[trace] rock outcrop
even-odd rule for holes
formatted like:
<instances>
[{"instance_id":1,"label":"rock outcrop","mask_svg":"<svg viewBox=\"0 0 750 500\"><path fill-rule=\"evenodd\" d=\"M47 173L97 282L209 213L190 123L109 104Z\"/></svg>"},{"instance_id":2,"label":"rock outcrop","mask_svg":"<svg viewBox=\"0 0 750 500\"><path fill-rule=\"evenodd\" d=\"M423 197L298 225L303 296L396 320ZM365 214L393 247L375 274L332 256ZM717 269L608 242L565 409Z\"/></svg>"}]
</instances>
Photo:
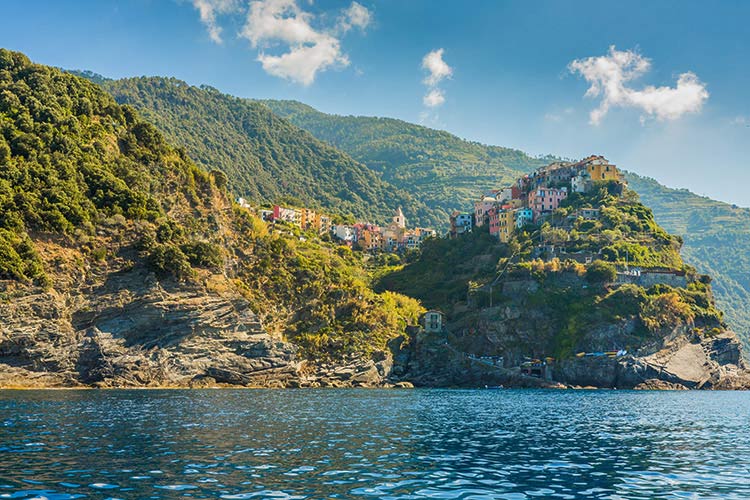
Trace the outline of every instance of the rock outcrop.
<instances>
[{"instance_id":1,"label":"rock outcrop","mask_svg":"<svg viewBox=\"0 0 750 500\"><path fill-rule=\"evenodd\" d=\"M554 315L528 300L541 289L535 279L505 281L503 291L508 298L501 306L470 309L449 324L445 333L430 334L413 329L408 337L392 344L396 352L392 380L408 380L417 385L479 387L487 386L546 387L654 388L729 389L750 388L750 379L743 359L741 342L732 331L715 328L700 328L691 323L677 322L656 331L647 331L632 317L607 317L603 320L590 320L583 335L578 336L568 350L581 356L570 355L557 359L549 358L559 344L559 336L565 325L556 321ZM524 375L521 368L525 361L537 358L544 362L544 368L534 377ZM572 276L562 276L562 284L570 289L581 289L586 283ZM625 351L619 355L609 354L613 349Z\"/></svg>"},{"instance_id":2,"label":"rock outcrop","mask_svg":"<svg viewBox=\"0 0 750 500\"><path fill-rule=\"evenodd\" d=\"M103 285L75 295L44 291L36 293L14 286L6 287L6 294L18 294L16 298L2 304L0 331L0 386L30 386L160 387L169 386L182 387L199 385L286 386L297 382L300 363L295 346L269 336L245 301L238 295L224 296L191 286L175 284L168 290L147 275L133 272L113 276Z\"/></svg>"}]
</instances>

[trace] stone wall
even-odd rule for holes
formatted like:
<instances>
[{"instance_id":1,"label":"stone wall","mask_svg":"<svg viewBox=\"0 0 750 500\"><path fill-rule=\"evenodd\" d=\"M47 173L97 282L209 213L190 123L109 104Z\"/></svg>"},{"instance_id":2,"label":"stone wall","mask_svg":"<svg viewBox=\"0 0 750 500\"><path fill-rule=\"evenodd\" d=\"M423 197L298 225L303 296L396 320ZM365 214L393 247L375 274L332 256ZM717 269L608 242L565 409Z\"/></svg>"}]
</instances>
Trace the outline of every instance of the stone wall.
<instances>
[{"instance_id":1,"label":"stone wall","mask_svg":"<svg viewBox=\"0 0 750 500\"><path fill-rule=\"evenodd\" d=\"M659 284L668 285L677 288L686 288L689 282L687 276L683 273L655 272L643 271L637 275L626 274L618 272L616 282L618 284L624 284L629 283L638 285L647 288Z\"/></svg>"}]
</instances>

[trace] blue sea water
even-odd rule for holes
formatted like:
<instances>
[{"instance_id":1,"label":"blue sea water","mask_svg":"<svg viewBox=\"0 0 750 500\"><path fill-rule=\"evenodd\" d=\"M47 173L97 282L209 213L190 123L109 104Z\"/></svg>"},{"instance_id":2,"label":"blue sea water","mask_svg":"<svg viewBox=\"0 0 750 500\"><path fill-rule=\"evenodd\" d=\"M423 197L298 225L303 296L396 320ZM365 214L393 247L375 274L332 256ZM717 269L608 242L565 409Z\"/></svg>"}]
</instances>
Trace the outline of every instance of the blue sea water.
<instances>
[{"instance_id":1,"label":"blue sea water","mask_svg":"<svg viewBox=\"0 0 750 500\"><path fill-rule=\"evenodd\" d=\"M0 498L72 499L77 498L215 498L232 499L410 498L469 499L598 498L621 499L750 498L750 392L690 392L479 390L341 390L224 390L0 391Z\"/></svg>"}]
</instances>

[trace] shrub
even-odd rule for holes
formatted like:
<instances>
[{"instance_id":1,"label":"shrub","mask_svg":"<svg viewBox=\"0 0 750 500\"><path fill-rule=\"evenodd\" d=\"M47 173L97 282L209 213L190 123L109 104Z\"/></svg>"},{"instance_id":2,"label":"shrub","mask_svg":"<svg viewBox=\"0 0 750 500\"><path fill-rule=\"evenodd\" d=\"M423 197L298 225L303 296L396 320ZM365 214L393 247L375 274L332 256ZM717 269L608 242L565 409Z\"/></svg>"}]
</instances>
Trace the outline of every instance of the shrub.
<instances>
[{"instance_id":1,"label":"shrub","mask_svg":"<svg viewBox=\"0 0 750 500\"><path fill-rule=\"evenodd\" d=\"M149 254L146 261L148 268L160 277L165 277L172 276L179 280L183 280L191 276L193 272L187 256L176 246L165 244L156 244Z\"/></svg>"},{"instance_id":2,"label":"shrub","mask_svg":"<svg viewBox=\"0 0 750 500\"><path fill-rule=\"evenodd\" d=\"M220 268L223 262L222 252L219 246L208 242L191 242L179 246L182 251L193 266L207 268L215 270Z\"/></svg>"},{"instance_id":3,"label":"shrub","mask_svg":"<svg viewBox=\"0 0 750 500\"><path fill-rule=\"evenodd\" d=\"M648 329L652 331L657 331L663 328L668 327L676 326L682 323L692 323L695 317L690 305L683 301L680 295L676 292L668 292L652 298L642 306L641 315L641 320Z\"/></svg>"},{"instance_id":4,"label":"shrub","mask_svg":"<svg viewBox=\"0 0 750 500\"><path fill-rule=\"evenodd\" d=\"M614 282L616 278L616 269L614 264L600 260L592 263L587 267L585 277L588 282L594 284L601 284Z\"/></svg>"}]
</instances>

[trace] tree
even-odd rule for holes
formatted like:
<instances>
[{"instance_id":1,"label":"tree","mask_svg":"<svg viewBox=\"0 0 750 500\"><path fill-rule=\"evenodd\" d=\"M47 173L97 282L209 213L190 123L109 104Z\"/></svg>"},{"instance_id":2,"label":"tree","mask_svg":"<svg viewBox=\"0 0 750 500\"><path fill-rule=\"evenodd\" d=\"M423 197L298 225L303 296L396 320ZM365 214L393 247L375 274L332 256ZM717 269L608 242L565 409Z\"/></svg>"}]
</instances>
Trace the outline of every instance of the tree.
<instances>
[{"instance_id":1,"label":"tree","mask_svg":"<svg viewBox=\"0 0 750 500\"><path fill-rule=\"evenodd\" d=\"M616 278L616 269L614 264L599 260L589 265L586 271L586 279L589 283L596 284L601 284L614 282Z\"/></svg>"}]
</instances>

